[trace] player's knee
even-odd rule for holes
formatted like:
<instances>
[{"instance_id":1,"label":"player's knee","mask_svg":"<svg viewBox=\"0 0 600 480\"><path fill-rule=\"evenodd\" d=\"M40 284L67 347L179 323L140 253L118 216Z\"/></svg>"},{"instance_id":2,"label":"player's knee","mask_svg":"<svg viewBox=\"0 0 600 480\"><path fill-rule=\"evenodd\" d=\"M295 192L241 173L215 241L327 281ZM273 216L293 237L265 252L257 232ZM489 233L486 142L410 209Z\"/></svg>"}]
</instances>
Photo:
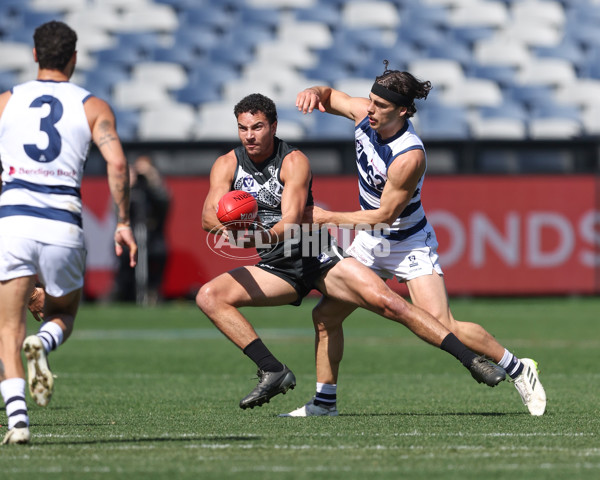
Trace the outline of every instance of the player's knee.
<instances>
[{"instance_id":1,"label":"player's knee","mask_svg":"<svg viewBox=\"0 0 600 480\"><path fill-rule=\"evenodd\" d=\"M377 306L380 310L382 315L387 318L391 318L397 320L403 320L409 318L411 314L411 305L401 297L392 293L393 294L387 294L381 295L377 298L376 303Z\"/></svg>"},{"instance_id":2,"label":"player's knee","mask_svg":"<svg viewBox=\"0 0 600 480\"><path fill-rule=\"evenodd\" d=\"M210 282L203 285L199 290L196 296L196 304L205 314L209 315L211 311L215 308L216 298L216 293L213 287Z\"/></svg>"}]
</instances>

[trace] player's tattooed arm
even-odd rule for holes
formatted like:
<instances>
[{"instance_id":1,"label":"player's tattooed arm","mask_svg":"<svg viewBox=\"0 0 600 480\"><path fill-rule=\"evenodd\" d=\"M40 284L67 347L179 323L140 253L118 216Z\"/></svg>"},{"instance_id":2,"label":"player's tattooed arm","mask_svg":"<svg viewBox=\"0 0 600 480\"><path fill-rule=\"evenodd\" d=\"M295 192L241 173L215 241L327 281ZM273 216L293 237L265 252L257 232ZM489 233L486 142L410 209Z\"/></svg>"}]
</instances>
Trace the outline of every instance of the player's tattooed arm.
<instances>
[{"instance_id":1,"label":"player's tattooed arm","mask_svg":"<svg viewBox=\"0 0 600 480\"><path fill-rule=\"evenodd\" d=\"M96 142L99 149L101 150L105 147L110 148L112 142L119 142L119 139L115 132L114 125L108 120L102 120L98 126L99 134L98 138Z\"/></svg>"},{"instance_id":2,"label":"player's tattooed arm","mask_svg":"<svg viewBox=\"0 0 600 480\"><path fill-rule=\"evenodd\" d=\"M107 104L103 104L102 113L98 117L93 130L93 138L101 153L107 163L107 169L108 181L112 197L117 210L117 220L118 224L129 225L130 184L129 175L129 171L126 158L119 138L115 126L115 122L114 115Z\"/></svg>"}]
</instances>

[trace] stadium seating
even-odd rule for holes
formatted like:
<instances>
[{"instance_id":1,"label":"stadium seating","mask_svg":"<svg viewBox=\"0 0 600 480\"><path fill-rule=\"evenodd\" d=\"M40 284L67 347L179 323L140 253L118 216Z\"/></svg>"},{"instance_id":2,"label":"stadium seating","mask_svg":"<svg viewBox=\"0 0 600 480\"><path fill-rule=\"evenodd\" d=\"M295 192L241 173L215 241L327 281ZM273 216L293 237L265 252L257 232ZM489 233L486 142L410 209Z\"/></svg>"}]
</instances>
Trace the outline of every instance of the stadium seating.
<instances>
[{"instance_id":1,"label":"stadium seating","mask_svg":"<svg viewBox=\"0 0 600 480\"><path fill-rule=\"evenodd\" d=\"M156 111L183 115L186 127L178 129L177 139L185 132L189 139L231 136L210 125L209 112L216 112L220 103L230 116L231 106L243 94L258 91L273 96L282 110L293 106L296 90L319 82L346 89L354 95L367 96L374 77L383 73L383 59L389 60L391 69L409 70L418 77L432 82L434 89L414 120L424 138L545 138L599 134L600 73L600 3L594 0L394 0L45 0L1 0L0 5L0 88L5 89L36 74L31 64L32 31L38 24L51 19L64 20L79 32L77 80L101 97L106 97L121 115L123 133L133 140L149 135L148 119L157 119ZM325 138L348 134L347 123L302 118L287 114L279 127L297 138Z\"/></svg>"}]
</instances>

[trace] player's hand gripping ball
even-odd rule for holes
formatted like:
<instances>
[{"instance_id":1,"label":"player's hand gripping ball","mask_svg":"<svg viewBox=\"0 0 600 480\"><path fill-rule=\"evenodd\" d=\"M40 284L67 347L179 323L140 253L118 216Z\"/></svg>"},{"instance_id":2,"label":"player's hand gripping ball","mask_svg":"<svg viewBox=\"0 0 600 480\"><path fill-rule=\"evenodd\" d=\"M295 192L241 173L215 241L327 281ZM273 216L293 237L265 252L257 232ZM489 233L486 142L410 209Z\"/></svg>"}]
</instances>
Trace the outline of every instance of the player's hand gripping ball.
<instances>
[{"instance_id":1,"label":"player's hand gripping ball","mask_svg":"<svg viewBox=\"0 0 600 480\"><path fill-rule=\"evenodd\" d=\"M250 193L238 190L233 190L224 195L218 202L217 211L217 218L223 224L232 229L246 229L254 222L257 216L258 206L255 198Z\"/></svg>"}]
</instances>

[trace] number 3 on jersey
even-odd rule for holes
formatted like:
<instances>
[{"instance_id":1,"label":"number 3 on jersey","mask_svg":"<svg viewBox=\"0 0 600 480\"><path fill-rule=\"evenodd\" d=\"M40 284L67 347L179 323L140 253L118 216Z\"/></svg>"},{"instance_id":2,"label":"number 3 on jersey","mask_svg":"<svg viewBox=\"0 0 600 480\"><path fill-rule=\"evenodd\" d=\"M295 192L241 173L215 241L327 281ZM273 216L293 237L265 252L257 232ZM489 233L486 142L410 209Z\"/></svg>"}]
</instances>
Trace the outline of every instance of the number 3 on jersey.
<instances>
[{"instance_id":1,"label":"number 3 on jersey","mask_svg":"<svg viewBox=\"0 0 600 480\"><path fill-rule=\"evenodd\" d=\"M54 125L62 118L63 112L63 106L59 100L50 95L44 95L37 98L30 104L30 108L41 108L45 105L49 105L49 111L48 115L40 119L40 130L48 135L48 144L46 148L42 150L36 144L25 144L24 149L26 154L35 161L43 163L51 162L57 158L61 152L62 144L61 136Z\"/></svg>"}]
</instances>

